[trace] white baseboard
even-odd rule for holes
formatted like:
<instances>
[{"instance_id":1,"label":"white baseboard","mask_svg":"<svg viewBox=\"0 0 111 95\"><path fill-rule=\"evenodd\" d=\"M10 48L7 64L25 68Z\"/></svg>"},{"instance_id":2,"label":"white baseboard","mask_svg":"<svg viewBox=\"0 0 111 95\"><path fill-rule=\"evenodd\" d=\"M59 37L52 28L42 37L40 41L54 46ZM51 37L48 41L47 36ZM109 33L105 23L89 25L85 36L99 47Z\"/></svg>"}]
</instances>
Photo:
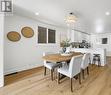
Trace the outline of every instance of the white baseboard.
<instances>
[{"instance_id":1,"label":"white baseboard","mask_svg":"<svg viewBox=\"0 0 111 95\"><path fill-rule=\"evenodd\" d=\"M10 74L13 73L22 71L34 68L39 67L44 65L42 64L34 64L32 65L27 65L19 67L12 68L5 71L4 75Z\"/></svg>"}]
</instances>

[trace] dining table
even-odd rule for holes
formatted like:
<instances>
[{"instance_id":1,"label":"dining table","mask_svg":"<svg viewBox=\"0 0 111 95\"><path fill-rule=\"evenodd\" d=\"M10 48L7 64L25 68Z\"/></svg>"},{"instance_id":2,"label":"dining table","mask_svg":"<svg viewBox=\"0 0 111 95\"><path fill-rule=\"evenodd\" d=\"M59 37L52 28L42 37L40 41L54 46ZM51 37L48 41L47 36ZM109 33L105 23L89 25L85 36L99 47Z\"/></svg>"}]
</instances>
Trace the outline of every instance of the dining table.
<instances>
[{"instance_id":1,"label":"dining table","mask_svg":"<svg viewBox=\"0 0 111 95\"><path fill-rule=\"evenodd\" d=\"M80 55L82 55L82 53L78 52L72 52L69 54L65 54L67 55L58 53L53 54L49 54L45 56L42 57L44 61L45 59L46 61L56 63L61 62L65 62L70 61L72 57Z\"/></svg>"}]
</instances>

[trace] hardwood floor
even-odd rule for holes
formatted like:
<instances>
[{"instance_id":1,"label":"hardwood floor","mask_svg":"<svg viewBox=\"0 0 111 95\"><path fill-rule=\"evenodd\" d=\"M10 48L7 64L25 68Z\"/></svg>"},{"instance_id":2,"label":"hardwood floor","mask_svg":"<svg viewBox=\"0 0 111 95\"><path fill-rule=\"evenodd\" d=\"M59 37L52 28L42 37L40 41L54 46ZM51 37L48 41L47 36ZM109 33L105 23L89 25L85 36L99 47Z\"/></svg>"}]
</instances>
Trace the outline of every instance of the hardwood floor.
<instances>
[{"instance_id":1,"label":"hardwood floor","mask_svg":"<svg viewBox=\"0 0 111 95\"><path fill-rule=\"evenodd\" d=\"M38 68L31 70L19 73L14 75L8 76L5 77L6 86L5 86L2 88L0 88L0 95L111 95L111 57L108 57L107 60L108 64L104 67L90 66L90 72L89 77L86 73L85 76L85 80L82 79L82 84L80 85L78 81L80 80L73 80L73 88L74 86L73 94L70 90L70 87L69 82L70 84L69 78L64 78L66 79L62 80L60 84L57 84L57 80L51 81L50 76L49 74L45 76L44 76L43 72L43 68Z\"/></svg>"}]
</instances>

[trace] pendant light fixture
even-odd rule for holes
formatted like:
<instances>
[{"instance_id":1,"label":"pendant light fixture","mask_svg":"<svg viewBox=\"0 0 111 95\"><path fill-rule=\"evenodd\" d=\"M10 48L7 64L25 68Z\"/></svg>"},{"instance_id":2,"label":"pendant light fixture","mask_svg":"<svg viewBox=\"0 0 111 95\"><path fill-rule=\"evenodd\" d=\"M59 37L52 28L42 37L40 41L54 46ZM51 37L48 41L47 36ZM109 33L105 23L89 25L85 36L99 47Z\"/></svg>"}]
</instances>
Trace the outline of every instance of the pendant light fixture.
<instances>
[{"instance_id":1,"label":"pendant light fixture","mask_svg":"<svg viewBox=\"0 0 111 95\"><path fill-rule=\"evenodd\" d=\"M73 24L77 21L77 17L75 16L73 12L69 13L69 14L65 19L66 24L67 22L67 25Z\"/></svg>"}]
</instances>

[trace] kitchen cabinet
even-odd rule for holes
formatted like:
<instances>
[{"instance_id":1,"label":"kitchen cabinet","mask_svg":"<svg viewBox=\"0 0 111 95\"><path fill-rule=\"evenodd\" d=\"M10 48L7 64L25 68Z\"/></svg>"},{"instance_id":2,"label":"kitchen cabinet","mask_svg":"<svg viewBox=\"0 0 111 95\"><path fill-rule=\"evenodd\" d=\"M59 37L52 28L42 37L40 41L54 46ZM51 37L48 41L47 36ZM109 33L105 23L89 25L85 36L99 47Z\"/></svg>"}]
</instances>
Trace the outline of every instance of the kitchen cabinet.
<instances>
[{"instance_id":1,"label":"kitchen cabinet","mask_svg":"<svg viewBox=\"0 0 111 95\"><path fill-rule=\"evenodd\" d=\"M100 56L101 66L105 66L107 64L106 59L106 49L98 48L88 48L90 49L82 48L73 48L69 50L71 51L85 53L90 53L91 63L92 63L94 53L95 54L100 54ZM97 65L99 64L97 63L96 63Z\"/></svg>"}]
</instances>

